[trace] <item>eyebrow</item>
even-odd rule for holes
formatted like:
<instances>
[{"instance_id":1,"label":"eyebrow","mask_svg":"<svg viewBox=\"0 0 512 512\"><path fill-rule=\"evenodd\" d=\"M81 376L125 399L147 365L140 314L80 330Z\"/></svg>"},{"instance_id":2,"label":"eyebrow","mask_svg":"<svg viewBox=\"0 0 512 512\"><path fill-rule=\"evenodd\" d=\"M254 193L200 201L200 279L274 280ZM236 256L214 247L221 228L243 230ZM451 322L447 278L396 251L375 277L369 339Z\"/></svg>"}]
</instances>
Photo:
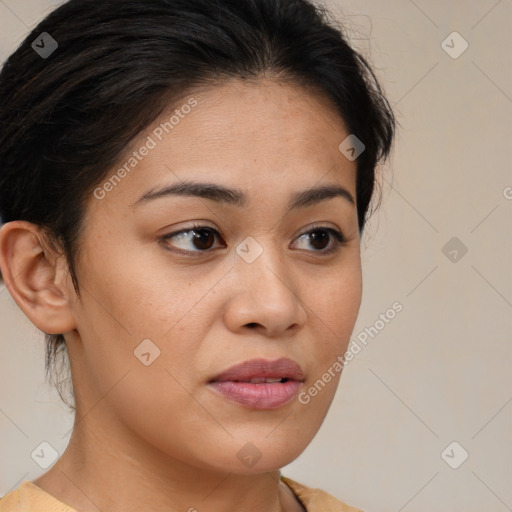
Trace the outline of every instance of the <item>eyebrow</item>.
<instances>
[{"instance_id":1,"label":"eyebrow","mask_svg":"<svg viewBox=\"0 0 512 512\"><path fill-rule=\"evenodd\" d=\"M153 188L141 196L132 206L135 207L143 203L169 196L190 196L199 197L234 206L245 208L248 206L248 199L246 195L242 190L230 188L215 183L195 182L185 181L166 186L162 188ZM311 206L325 200L335 197L342 197L350 203L355 206L355 202L354 198L350 192L339 185L331 184L316 187L293 193L288 204L289 210Z\"/></svg>"}]
</instances>

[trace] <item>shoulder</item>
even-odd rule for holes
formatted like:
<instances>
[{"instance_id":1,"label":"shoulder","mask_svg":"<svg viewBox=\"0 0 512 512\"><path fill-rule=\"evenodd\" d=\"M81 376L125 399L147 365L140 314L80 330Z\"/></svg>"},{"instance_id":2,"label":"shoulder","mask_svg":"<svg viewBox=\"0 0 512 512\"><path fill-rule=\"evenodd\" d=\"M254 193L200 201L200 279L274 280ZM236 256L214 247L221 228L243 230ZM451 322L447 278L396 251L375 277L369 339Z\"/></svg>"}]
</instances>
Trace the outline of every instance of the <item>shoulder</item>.
<instances>
[{"instance_id":1,"label":"shoulder","mask_svg":"<svg viewBox=\"0 0 512 512\"><path fill-rule=\"evenodd\" d=\"M7 494L7 495L0 499L0 512L10 512L18 509L20 501L19 494L19 490L15 490Z\"/></svg>"},{"instance_id":2,"label":"shoulder","mask_svg":"<svg viewBox=\"0 0 512 512\"><path fill-rule=\"evenodd\" d=\"M38 487L32 482L27 480L22 482L17 489L12 491L2 498L0 498L0 512L76 512L75 510L57 500L57 499Z\"/></svg>"},{"instance_id":3,"label":"shoulder","mask_svg":"<svg viewBox=\"0 0 512 512\"><path fill-rule=\"evenodd\" d=\"M281 480L290 488L305 507L308 512L363 512L362 510L352 507L337 499L327 492L314 488L310 488L287 477L281 476Z\"/></svg>"},{"instance_id":4,"label":"shoulder","mask_svg":"<svg viewBox=\"0 0 512 512\"><path fill-rule=\"evenodd\" d=\"M4 497L0 499L0 512L76 512L75 510L62 503L55 498L38 487L32 481L24 481L17 489L10 492ZM281 480L287 485L302 503L308 512L364 512L342 502L326 492L319 489L310 488L287 477L281 476Z\"/></svg>"}]
</instances>

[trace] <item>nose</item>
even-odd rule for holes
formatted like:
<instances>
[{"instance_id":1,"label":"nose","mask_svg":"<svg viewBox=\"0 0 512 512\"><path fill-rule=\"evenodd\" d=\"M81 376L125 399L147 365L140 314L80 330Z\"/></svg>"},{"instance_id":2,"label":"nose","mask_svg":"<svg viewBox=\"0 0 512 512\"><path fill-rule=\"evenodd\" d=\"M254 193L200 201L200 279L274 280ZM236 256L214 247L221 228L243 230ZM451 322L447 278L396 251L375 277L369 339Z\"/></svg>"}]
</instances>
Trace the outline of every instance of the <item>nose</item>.
<instances>
[{"instance_id":1,"label":"nose","mask_svg":"<svg viewBox=\"0 0 512 512\"><path fill-rule=\"evenodd\" d=\"M236 257L234 270L236 282L225 315L225 321L228 328L234 332L240 332L244 330L260 330L263 335L270 337L280 337L292 335L304 325L307 317L305 307L301 297L300 276L289 267L277 250L266 249L253 261L249 263L241 257Z\"/></svg>"}]
</instances>

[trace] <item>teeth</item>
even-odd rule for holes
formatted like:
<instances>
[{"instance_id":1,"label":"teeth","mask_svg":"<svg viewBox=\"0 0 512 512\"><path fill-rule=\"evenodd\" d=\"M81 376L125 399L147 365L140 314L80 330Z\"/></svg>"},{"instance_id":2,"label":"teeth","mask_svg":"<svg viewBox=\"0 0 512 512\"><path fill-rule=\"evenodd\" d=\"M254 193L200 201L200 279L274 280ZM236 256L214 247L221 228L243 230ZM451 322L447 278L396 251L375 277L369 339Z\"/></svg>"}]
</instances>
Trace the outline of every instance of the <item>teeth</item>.
<instances>
[{"instance_id":1,"label":"teeth","mask_svg":"<svg viewBox=\"0 0 512 512\"><path fill-rule=\"evenodd\" d=\"M252 379L248 382L255 384L263 383L267 380L264 378L255 378L253 379Z\"/></svg>"},{"instance_id":2,"label":"teeth","mask_svg":"<svg viewBox=\"0 0 512 512\"><path fill-rule=\"evenodd\" d=\"M253 378L255 379L251 379L249 382L254 384L267 383L272 383L281 382L282 378Z\"/></svg>"}]
</instances>

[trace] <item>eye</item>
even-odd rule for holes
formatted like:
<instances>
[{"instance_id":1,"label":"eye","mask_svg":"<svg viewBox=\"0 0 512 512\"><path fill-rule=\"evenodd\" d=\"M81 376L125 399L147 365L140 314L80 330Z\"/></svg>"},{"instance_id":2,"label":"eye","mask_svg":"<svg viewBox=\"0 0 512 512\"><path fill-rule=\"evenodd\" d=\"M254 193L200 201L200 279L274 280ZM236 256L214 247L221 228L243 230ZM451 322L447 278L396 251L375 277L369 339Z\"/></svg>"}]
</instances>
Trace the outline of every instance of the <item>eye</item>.
<instances>
[{"instance_id":1,"label":"eye","mask_svg":"<svg viewBox=\"0 0 512 512\"><path fill-rule=\"evenodd\" d=\"M188 228L162 236L160 239L165 245L173 247L168 249L187 254L194 253L206 253L211 251L216 239L222 239L218 231L210 227L202 225L195 225ZM298 241L305 241L311 244L315 248L314 252L326 255L336 252L347 241L342 233L334 228L318 226L304 233L297 238ZM171 245L168 240L176 240Z\"/></svg>"},{"instance_id":2,"label":"eye","mask_svg":"<svg viewBox=\"0 0 512 512\"><path fill-rule=\"evenodd\" d=\"M316 226L298 237L298 241L304 240L309 241L310 244L317 249L313 252L318 252L324 255L332 254L338 250L342 245L346 243L346 240L342 232L330 227ZM325 246L329 247L326 250Z\"/></svg>"},{"instance_id":3,"label":"eye","mask_svg":"<svg viewBox=\"0 0 512 512\"><path fill-rule=\"evenodd\" d=\"M179 243L177 247L175 244L167 244L172 246L179 252L185 253L198 252L208 252L214 242L216 237L220 238L220 234L214 229L207 226L195 225L194 226L172 233L163 236L159 239L167 243L168 240L175 240Z\"/></svg>"}]
</instances>

